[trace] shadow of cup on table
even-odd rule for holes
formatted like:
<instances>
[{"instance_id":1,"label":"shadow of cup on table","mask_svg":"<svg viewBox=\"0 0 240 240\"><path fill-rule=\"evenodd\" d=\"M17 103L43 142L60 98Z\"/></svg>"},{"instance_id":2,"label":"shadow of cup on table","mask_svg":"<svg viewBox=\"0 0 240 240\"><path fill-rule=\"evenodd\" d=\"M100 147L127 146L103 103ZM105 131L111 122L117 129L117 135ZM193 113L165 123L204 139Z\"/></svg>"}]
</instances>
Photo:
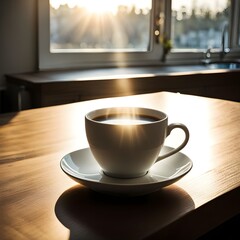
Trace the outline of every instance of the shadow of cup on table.
<instances>
[{"instance_id":1,"label":"shadow of cup on table","mask_svg":"<svg viewBox=\"0 0 240 240\"><path fill-rule=\"evenodd\" d=\"M79 185L76 186L65 191L58 199L55 206L55 213L59 221L70 230L70 240L85 239L142 239L147 237L168 225L168 224L189 212L195 208L194 202L188 194L182 189L174 185L169 186L151 194L139 197L124 198L100 194Z\"/></svg>"}]
</instances>

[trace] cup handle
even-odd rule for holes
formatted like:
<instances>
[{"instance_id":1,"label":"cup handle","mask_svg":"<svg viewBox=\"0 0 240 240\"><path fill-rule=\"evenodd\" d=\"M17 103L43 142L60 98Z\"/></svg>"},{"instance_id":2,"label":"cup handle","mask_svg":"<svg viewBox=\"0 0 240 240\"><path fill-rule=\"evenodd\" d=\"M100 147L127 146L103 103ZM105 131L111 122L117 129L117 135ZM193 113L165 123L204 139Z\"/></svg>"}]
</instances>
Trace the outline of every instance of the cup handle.
<instances>
[{"instance_id":1,"label":"cup handle","mask_svg":"<svg viewBox=\"0 0 240 240\"><path fill-rule=\"evenodd\" d=\"M170 135L171 131L176 128L178 128L182 129L185 133L185 138L181 145L174 149L163 155L159 156L155 162L155 163L174 154L178 152L185 147L189 140L189 131L187 127L183 124L179 123L172 123L174 124L170 124L167 128L167 133L166 137Z\"/></svg>"}]
</instances>

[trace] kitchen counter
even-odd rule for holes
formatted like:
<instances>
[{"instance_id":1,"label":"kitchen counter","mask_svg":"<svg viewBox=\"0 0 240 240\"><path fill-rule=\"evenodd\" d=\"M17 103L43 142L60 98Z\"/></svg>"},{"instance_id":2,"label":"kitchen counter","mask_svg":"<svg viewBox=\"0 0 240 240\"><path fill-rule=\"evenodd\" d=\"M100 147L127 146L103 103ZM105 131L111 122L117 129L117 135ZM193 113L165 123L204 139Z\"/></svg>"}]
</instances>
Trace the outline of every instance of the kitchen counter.
<instances>
[{"instance_id":1,"label":"kitchen counter","mask_svg":"<svg viewBox=\"0 0 240 240\"><path fill-rule=\"evenodd\" d=\"M9 108L13 111L29 108L35 108L69 103L107 97L122 96L161 91L166 91L177 92L236 101L240 101L240 69L214 69L207 65L186 65L182 66L154 66L140 67L118 68L111 68L71 70L45 71L30 73L26 73L7 75L8 98ZM21 90L26 98L21 100L22 106L19 107L19 96L21 96ZM27 97L28 103L24 105Z\"/></svg>"}]
</instances>

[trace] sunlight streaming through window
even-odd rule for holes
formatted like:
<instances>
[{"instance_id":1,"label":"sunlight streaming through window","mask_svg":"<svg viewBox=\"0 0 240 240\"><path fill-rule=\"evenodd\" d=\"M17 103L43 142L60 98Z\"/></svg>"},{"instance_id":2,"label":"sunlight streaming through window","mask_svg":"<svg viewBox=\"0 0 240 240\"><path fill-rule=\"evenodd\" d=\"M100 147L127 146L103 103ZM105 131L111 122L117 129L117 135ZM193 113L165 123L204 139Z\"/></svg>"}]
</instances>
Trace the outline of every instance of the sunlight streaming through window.
<instances>
[{"instance_id":1,"label":"sunlight streaming through window","mask_svg":"<svg viewBox=\"0 0 240 240\"><path fill-rule=\"evenodd\" d=\"M50 48L52 52L57 51L71 50L76 51L146 51L149 49L150 41L150 24L151 0L144 0L140 1L134 0L117 0L113 1L109 0L90 0L86 1L68 0L50 0L50 21L51 43Z\"/></svg>"}]
</instances>

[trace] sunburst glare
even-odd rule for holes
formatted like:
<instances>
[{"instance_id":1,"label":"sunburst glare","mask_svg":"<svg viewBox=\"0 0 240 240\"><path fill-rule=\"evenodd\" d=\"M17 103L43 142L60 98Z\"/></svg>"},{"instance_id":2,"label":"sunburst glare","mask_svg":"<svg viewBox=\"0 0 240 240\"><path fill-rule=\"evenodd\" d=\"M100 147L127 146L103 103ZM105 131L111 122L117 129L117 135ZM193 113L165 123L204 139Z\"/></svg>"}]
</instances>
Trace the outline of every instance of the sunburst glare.
<instances>
[{"instance_id":1,"label":"sunburst glare","mask_svg":"<svg viewBox=\"0 0 240 240\"><path fill-rule=\"evenodd\" d=\"M82 7L86 9L90 12L101 13L105 13L109 12L114 13L116 12L119 6L129 6L130 9L133 5L134 6L138 9L142 9L146 10L146 9L150 10L151 8L151 1L141 0L91 0L50 0L50 5L54 8L56 9L60 7L60 5L68 5L69 8L78 7Z\"/></svg>"},{"instance_id":2,"label":"sunburst glare","mask_svg":"<svg viewBox=\"0 0 240 240\"><path fill-rule=\"evenodd\" d=\"M51 36L50 51L55 53L56 52L115 52L116 54L112 56L112 61L125 62L125 52L145 52L149 50L150 42L150 23L152 4L152 0L77 0L50 0L50 30Z\"/></svg>"}]
</instances>

